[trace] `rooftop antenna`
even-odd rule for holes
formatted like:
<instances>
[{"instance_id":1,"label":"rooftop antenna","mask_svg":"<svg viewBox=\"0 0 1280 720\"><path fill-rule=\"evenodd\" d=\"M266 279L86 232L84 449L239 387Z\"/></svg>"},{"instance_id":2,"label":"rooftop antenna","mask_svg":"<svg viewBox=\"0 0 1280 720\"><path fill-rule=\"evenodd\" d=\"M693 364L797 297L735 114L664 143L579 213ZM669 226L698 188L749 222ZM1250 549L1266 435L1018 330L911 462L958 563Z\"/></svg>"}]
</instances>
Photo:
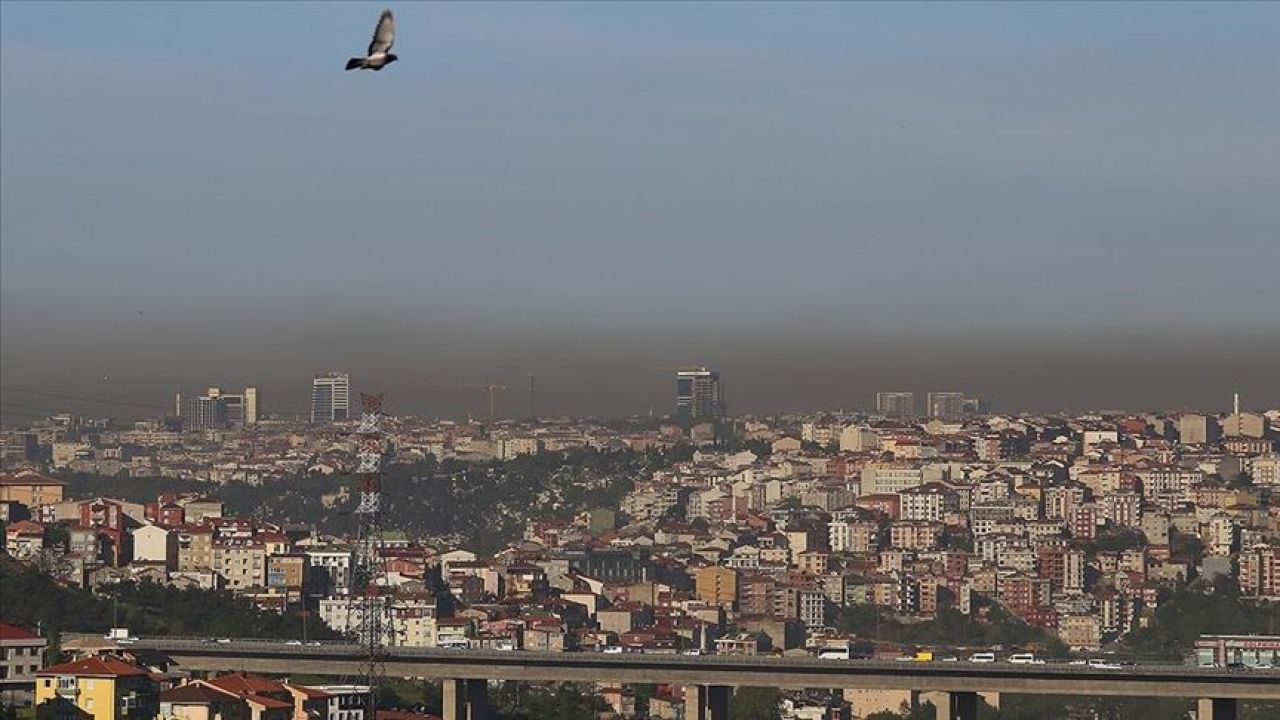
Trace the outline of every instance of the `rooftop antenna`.
<instances>
[{"instance_id":1,"label":"rooftop antenna","mask_svg":"<svg viewBox=\"0 0 1280 720\"><path fill-rule=\"evenodd\" d=\"M1233 414L1238 417L1240 414L1240 395L1239 391L1238 386L1234 388L1233 401Z\"/></svg>"}]
</instances>

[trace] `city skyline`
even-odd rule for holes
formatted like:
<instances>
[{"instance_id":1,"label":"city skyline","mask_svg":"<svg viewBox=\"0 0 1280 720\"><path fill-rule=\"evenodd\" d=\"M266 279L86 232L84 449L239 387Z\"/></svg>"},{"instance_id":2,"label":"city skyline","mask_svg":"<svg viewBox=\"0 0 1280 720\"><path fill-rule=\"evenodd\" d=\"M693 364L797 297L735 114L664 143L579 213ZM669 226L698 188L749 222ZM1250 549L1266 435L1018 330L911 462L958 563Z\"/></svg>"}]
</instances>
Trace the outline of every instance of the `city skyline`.
<instances>
[{"instance_id":1,"label":"city skyline","mask_svg":"<svg viewBox=\"0 0 1280 720\"><path fill-rule=\"evenodd\" d=\"M991 399L959 390L904 391L900 385L837 407L788 409L774 412L729 413L720 372L704 367L692 367L676 371L676 393L640 412L623 415L530 415L522 405L532 398L520 395L520 387L495 384L431 385L448 400L436 408L421 409L401 407L391 413L405 417L533 422L562 419L618 419L644 417L680 420L709 420L786 415L848 415L912 421L928 419L964 420L990 416L1069 416L1073 414L1184 416L1199 414L1227 419L1280 412L1275 406L1250 402L1236 385L1221 405L1135 408L1087 408L1044 412L992 406ZM359 417L351 412L351 398L369 390L352 381L350 373L333 370L309 376L308 394L302 407L288 402L262 406L258 387L250 386L232 394L218 386L206 385L200 394L177 392L169 411L159 404L54 393L6 385L11 410L4 413L3 428L23 427L33 421L69 413L87 418L134 419L168 417L183 421L187 428L251 426L260 419L307 420L318 425ZM504 404L501 399L514 389L514 395ZM922 407L916 407L916 395L923 400Z\"/></svg>"},{"instance_id":2,"label":"city skyline","mask_svg":"<svg viewBox=\"0 0 1280 720\"><path fill-rule=\"evenodd\" d=\"M282 408L306 409L296 376L341 366L408 409L463 411L472 398L445 398L421 385L539 381L539 407L549 415L631 415L667 405L666 367L699 362L731 377L735 413L850 406L886 387L964 388L1007 409L1211 407L1237 383L1260 405L1280 404L1280 328L1264 293L1280 263L1273 155L1280 141L1271 61L1280 9L1266 5L1045 6L771 5L408 5L398 11L402 60L384 74L334 73L328 63L351 52L351 28L370 24L364 4L2 4L1 363L6 385L166 405L179 388L255 382ZM239 48L301 22L310 29L266 68ZM385 106L377 134L351 133L368 105ZM387 182L350 187L373 161Z\"/></svg>"},{"instance_id":3,"label":"city skyline","mask_svg":"<svg viewBox=\"0 0 1280 720\"><path fill-rule=\"evenodd\" d=\"M0 717L34 720L549 720L553 718L814 720L1100 718L1235 720L1280 714L1280 65L1280 3L619 2L148 2L0 0Z\"/></svg>"}]
</instances>

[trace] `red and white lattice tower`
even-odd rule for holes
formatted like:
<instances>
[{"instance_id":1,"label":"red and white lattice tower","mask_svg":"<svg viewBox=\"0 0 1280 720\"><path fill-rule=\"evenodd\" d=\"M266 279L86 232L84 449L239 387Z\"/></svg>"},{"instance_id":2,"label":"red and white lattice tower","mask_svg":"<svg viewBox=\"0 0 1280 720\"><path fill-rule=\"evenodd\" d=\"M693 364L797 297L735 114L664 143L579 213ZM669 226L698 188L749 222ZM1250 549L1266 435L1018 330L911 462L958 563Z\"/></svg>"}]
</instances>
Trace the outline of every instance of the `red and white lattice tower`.
<instances>
[{"instance_id":1,"label":"red and white lattice tower","mask_svg":"<svg viewBox=\"0 0 1280 720\"><path fill-rule=\"evenodd\" d=\"M388 582L384 548L383 516L384 506L381 484L387 442L383 432L382 394L372 395L361 393L363 412L357 434L358 465L355 472L359 485L359 503L355 512L358 520L358 528L352 566L352 578L348 606L347 629L365 649L361 680L369 687L365 717L372 719L376 714L376 692L385 680L385 657L387 648L394 644L396 638L393 609L393 592Z\"/></svg>"}]
</instances>

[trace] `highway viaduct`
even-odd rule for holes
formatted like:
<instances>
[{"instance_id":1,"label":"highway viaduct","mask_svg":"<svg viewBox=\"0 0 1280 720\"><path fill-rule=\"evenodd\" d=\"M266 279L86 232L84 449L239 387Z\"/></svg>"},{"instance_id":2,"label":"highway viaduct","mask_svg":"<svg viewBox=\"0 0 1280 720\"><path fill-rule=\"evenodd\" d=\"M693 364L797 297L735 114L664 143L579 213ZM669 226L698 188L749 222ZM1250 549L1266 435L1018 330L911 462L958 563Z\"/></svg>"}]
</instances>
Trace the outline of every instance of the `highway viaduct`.
<instances>
[{"instance_id":1,"label":"highway viaduct","mask_svg":"<svg viewBox=\"0 0 1280 720\"><path fill-rule=\"evenodd\" d=\"M802 658L536 652L391 648L383 658L388 676L443 679L445 720L483 720L487 715L487 680L545 681L680 685L690 689L686 697L690 720L727 720L729 691L733 686L940 691L948 694L949 702L938 708L938 720L975 720L978 692L1080 696L1170 696L1198 699L1199 720L1234 720L1238 700L1280 701L1280 670L1241 670L1174 665L1138 664L1116 670L1057 663L1028 665L956 662L896 662ZM181 670L200 672L240 671L270 674L358 675L365 657L359 645L333 644L300 646L279 641L237 640L215 642L172 638L139 638L128 649L157 653Z\"/></svg>"}]
</instances>

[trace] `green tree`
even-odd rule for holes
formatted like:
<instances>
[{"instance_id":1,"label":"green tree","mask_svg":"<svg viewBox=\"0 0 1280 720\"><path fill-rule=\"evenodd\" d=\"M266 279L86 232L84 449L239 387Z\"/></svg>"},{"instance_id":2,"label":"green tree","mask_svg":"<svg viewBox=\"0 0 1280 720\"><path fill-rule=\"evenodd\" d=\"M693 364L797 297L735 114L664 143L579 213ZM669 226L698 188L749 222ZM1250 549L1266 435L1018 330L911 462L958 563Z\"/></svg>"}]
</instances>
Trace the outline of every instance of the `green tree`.
<instances>
[{"instance_id":1,"label":"green tree","mask_svg":"<svg viewBox=\"0 0 1280 720\"><path fill-rule=\"evenodd\" d=\"M1213 584L1197 581L1188 587L1161 594L1152 625L1134 631L1124 640L1123 647L1130 656L1178 661L1191 651L1197 638L1206 634L1274 634L1280 630L1280 607L1254 603L1241 598L1238 586L1233 579L1225 576L1217 579Z\"/></svg>"},{"instance_id":2,"label":"green tree","mask_svg":"<svg viewBox=\"0 0 1280 720\"><path fill-rule=\"evenodd\" d=\"M729 706L729 715L732 720L775 720L780 717L780 691L776 688L754 687L738 687L730 697Z\"/></svg>"},{"instance_id":3,"label":"green tree","mask_svg":"<svg viewBox=\"0 0 1280 720\"><path fill-rule=\"evenodd\" d=\"M1247 472L1240 472L1233 476L1228 482L1228 487L1235 489L1248 489L1252 488L1254 484L1253 479Z\"/></svg>"},{"instance_id":4,"label":"green tree","mask_svg":"<svg viewBox=\"0 0 1280 720\"><path fill-rule=\"evenodd\" d=\"M1147 543L1147 538L1141 531L1130 528L1111 528L1101 534L1086 548L1090 555L1100 551L1116 552L1144 547Z\"/></svg>"},{"instance_id":5,"label":"green tree","mask_svg":"<svg viewBox=\"0 0 1280 720\"><path fill-rule=\"evenodd\" d=\"M1204 555L1205 548L1203 543L1198 536L1180 533L1172 529L1169 534L1169 541L1171 553L1175 556L1189 556L1198 562Z\"/></svg>"},{"instance_id":6,"label":"green tree","mask_svg":"<svg viewBox=\"0 0 1280 720\"><path fill-rule=\"evenodd\" d=\"M44 537L44 547L48 549L66 550L69 546L70 540L70 534L67 526L61 523L55 523L46 526Z\"/></svg>"},{"instance_id":7,"label":"green tree","mask_svg":"<svg viewBox=\"0 0 1280 720\"><path fill-rule=\"evenodd\" d=\"M592 694L583 692L571 683L558 683L549 688L533 689L515 693L510 702L503 702L495 708L499 716L507 720L549 720L553 719L578 720L595 720L597 714L606 709L607 705L599 698Z\"/></svg>"},{"instance_id":8,"label":"green tree","mask_svg":"<svg viewBox=\"0 0 1280 720\"><path fill-rule=\"evenodd\" d=\"M57 640L62 632L103 632L118 614L119 624L139 634L211 635L274 638L296 638L301 636L301 622L291 616L257 609L246 599L228 592L173 588L149 582L126 582L111 586L110 591L119 604L113 608L113 599L84 589L63 586L49 577L12 559L0 557L0 585L3 589L4 618L18 624L43 627L51 640L53 655L57 654ZM313 623L308 635L318 639L335 638L336 634L321 623Z\"/></svg>"}]
</instances>

